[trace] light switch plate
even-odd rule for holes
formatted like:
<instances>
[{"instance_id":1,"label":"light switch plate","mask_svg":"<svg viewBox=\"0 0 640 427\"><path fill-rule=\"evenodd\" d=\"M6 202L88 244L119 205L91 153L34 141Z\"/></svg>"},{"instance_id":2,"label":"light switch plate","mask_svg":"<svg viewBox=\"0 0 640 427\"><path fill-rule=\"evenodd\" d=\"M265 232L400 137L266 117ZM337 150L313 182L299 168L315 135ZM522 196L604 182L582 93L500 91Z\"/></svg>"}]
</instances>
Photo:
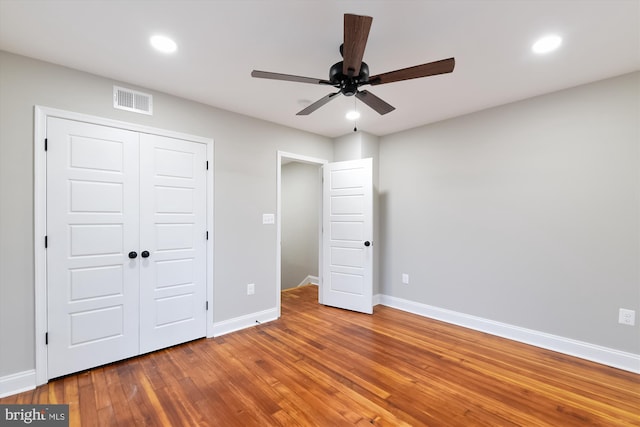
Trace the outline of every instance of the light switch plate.
<instances>
[{"instance_id":1,"label":"light switch plate","mask_svg":"<svg viewBox=\"0 0 640 427\"><path fill-rule=\"evenodd\" d=\"M263 224L275 224L275 215L273 214L263 214Z\"/></svg>"}]
</instances>

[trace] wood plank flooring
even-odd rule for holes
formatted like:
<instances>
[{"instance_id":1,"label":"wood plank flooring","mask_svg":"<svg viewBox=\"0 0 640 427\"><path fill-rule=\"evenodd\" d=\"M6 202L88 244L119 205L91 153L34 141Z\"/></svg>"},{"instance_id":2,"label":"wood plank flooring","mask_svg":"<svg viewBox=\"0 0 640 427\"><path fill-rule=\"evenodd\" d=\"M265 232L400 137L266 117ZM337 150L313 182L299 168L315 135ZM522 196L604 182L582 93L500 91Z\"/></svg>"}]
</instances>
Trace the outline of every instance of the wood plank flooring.
<instances>
[{"instance_id":1,"label":"wood plank flooring","mask_svg":"<svg viewBox=\"0 0 640 427\"><path fill-rule=\"evenodd\" d=\"M307 286L282 292L282 319L214 339L203 339L52 381L32 391L0 399L0 403L69 403L71 425L103 426L366 426L640 426L640 376L560 354L420 317L379 305L371 316L317 305L317 287Z\"/></svg>"}]
</instances>

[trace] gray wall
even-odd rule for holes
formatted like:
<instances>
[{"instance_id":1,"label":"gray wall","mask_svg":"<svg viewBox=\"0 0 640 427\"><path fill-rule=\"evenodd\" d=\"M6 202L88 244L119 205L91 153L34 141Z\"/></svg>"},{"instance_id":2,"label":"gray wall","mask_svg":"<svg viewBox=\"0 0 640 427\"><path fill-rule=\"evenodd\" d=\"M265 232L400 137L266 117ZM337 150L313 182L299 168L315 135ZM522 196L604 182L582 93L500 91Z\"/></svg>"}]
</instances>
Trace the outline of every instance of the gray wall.
<instances>
[{"instance_id":1,"label":"gray wall","mask_svg":"<svg viewBox=\"0 0 640 427\"><path fill-rule=\"evenodd\" d=\"M6 53L0 51L0 377L34 368L34 275L33 246L33 146L34 104L213 138L215 142L215 166L214 295L213 308L216 322L276 307L276 225L262 225L262 214L276 212L276 183L277 151L281 150L319 158L333 159L333 145L330 139L261 121L164 94L141 89L154 94L154 115L150 117L112 109L112 85L116 84L136 89L130 85L62 67ZM246 296L246 283L256 283L256 295Z\"/></svg>"},{"instance_id":2,"label":"gray wall","mask_svg":"<svg viewBox=\"0 0 640 427\"><path fill-rule=\"evenodd\" d=\"M640 350L639 318L634 328L618 324L618 308L634 309L640 316L640 184L639 180L640 162L640 72L515 103L381 138L380 153L381 228L383 232L381 293L392 296L637 354ZM401 273L410 274L410 285L401 284Z\"/></svg>"},{"instance_id":3,"label":"gray wall","mask_svg":"<svg viewBox=\"0 0 640 427\"><path fill-rule=\"evenodd\" d=\"M374 240L374 249L380 250L381 279L376 292L634 353L640 353L639 326L630 327L617 324L618 307L640 310L640 179L639 124L640 72L488 110L381 138L358 132L336 140L336 160L365 157L379 158L380 238ZM263 213L276 213L276 158L278 150L333 160L334 146L331 140L156 92L152 117L112 109L112 84L130 85L14 55L0 52L0 377L34 368L33 169L33 108L36 104L213 138L215 142L214 316L220 321L276 307L276 228L261 223ZM246 296L246 283L256 283L256 295ZM400 284L401 273L410 273L411 284Z\"/></svg>"},{"instance_id":4,"label":"gray wall","mask_svg":"<svg viewBox=\"0 0 640 427\"><path fill-rule=\"evenodd\" d=\"M320 165L297 162L292 162L282 166L281 175L281 231L282 235L281 258L282 262L281 273L281 287L285 289L297 286L308 276L318 276L318 261L320 208L321 192Z\"/></svg>"}]
</instances>

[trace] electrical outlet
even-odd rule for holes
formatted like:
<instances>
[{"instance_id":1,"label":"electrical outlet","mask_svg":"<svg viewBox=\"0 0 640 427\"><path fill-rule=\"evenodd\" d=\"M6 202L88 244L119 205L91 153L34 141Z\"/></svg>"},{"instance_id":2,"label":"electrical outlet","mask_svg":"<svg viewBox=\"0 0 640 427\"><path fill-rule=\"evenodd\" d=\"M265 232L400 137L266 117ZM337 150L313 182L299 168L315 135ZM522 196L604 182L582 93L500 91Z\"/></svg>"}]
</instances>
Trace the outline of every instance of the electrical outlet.
<instances>
[{"instance_id":1,"label":"electrical outlet","mask_svg":"<svg viewBox=\"0 0 640 427\"><path fill-rule=\"evenodd\" d=\"M249 284L247 284L247 295L251 295L255 294L255 284L251 283Z\"/></svg>"},{"instance_id":2,"label":"electrical outlet","mask_svg":"<svg viewBox=\"0 0 640 427\"><path fill-rule=\"evenodd\" d=\"M405 273L403 273L402 276L402 283L405 284L409 284L409 275Z\"/></svg>"},{"instance_id":3,"label":"electrical outlet","mask_svg":"<svg viewBox=\"0 0 640 427\"><path fill-rule=\"evenodd\" d=\"M635 324L635 311L633 310L626 309L620 308L619 311L619 323L622 324L632 326L636 325Z\"/></svg>"}]
</instances>

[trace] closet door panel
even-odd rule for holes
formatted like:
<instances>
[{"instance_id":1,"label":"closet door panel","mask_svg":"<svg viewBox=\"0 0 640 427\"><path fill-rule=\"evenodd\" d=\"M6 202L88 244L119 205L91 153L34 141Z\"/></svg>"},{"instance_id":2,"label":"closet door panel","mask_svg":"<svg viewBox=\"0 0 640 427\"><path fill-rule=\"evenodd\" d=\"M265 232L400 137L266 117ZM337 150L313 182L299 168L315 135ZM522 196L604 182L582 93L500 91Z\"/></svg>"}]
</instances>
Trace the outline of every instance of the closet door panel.
<instances>
[{"instance_id":1,"label":"closet door panel","mask_svg":"<svg viewBox=\"0 0 640 427\"><path fill-rule=\"evenodd\" d=\"M206 148L204 144L142 133L140 139L141 168L140 173L140 197L141 251L147 251L150 255L142 260L140 274L140 296L141 300L140 335L141 354L147 352L199 338L206 335L206 169Z\"/></svg>"},{"instance_id":2,"label":"closet door panel","mask_svg":"<svg viewBox=\"0 0 640 427\"><path fill-rule=\"evenodd\" d=\"M49 379L136 355L139 350L139 312L138 259L130 259L127 254L139 248L139 187L138 172L139 168L138 133L59 118L49 118L47 122L47 239L48 371Z\"/></svg>"}]
</instances>

